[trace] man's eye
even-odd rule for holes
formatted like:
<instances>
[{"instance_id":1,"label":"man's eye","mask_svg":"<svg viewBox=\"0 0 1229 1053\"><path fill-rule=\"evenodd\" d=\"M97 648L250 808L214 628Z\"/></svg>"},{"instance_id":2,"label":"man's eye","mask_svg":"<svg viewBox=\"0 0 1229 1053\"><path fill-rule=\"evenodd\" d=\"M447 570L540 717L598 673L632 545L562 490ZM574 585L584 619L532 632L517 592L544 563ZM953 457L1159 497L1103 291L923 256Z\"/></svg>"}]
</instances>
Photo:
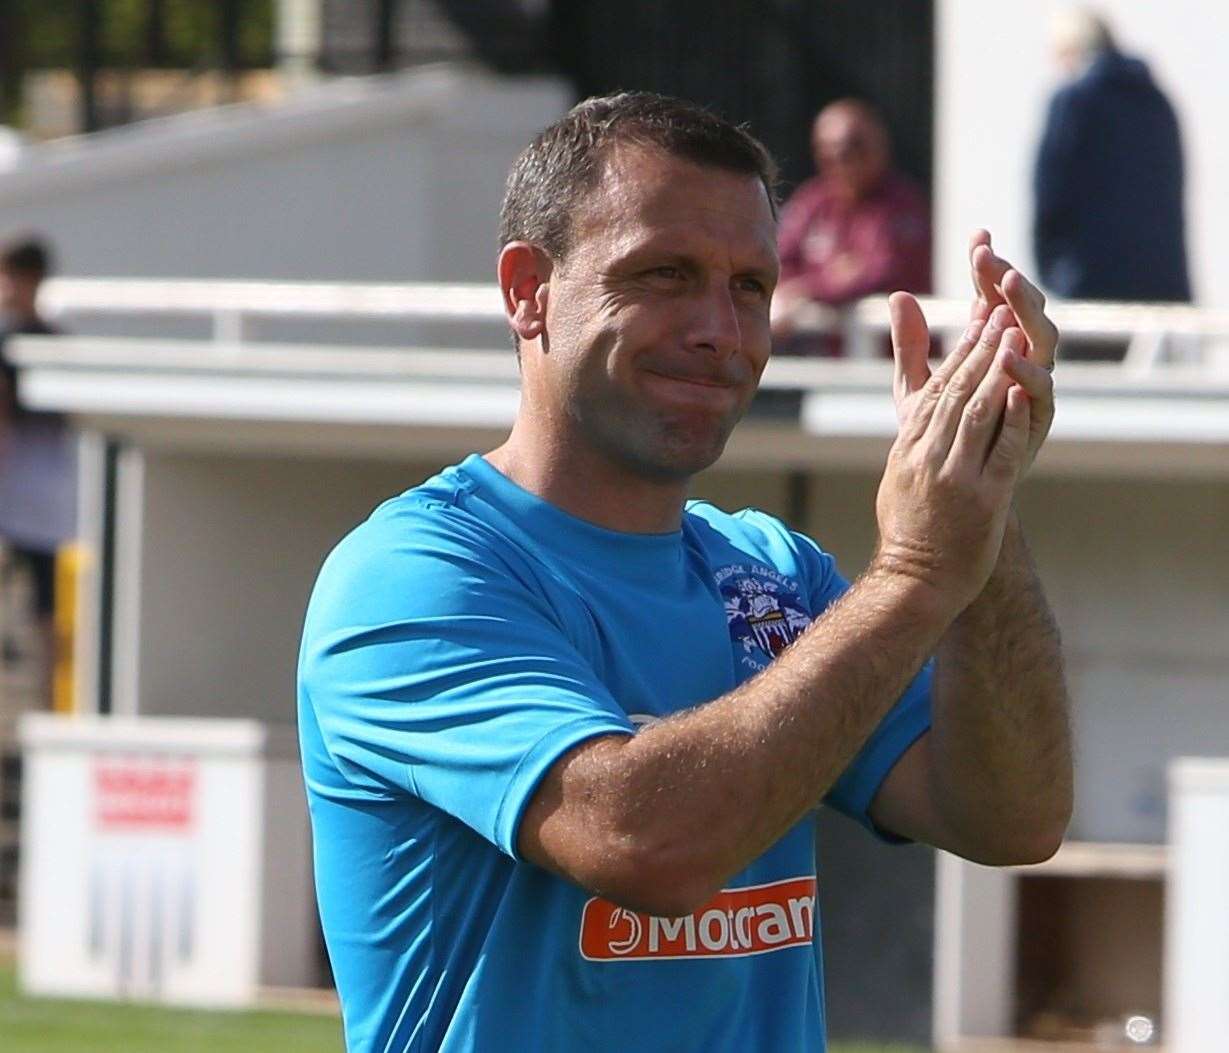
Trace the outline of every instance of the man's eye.
<instances>
[{"instance_id":1,"label":"man's eye","mask_svg":"<svg viewBox=\"0 0 1229 1053\"><path fill-rule=\"evenodd\" d=\"M738 281L739 288L745 291L762 296L767 294L767 286L761 280L754 278L743 278Z\"/></svg>"},{"instance_id":2,"label":"man's eye","mask_svg":"<svg viewBox=\"0 0 1229 1053\"><path fill-rule=\"evenodd\" d=\"M665 265L653 268L648 272L651 276L674 280L682 278L683 274L682 270L678 267L670 265Z\"/></svg>"}]
</instances>

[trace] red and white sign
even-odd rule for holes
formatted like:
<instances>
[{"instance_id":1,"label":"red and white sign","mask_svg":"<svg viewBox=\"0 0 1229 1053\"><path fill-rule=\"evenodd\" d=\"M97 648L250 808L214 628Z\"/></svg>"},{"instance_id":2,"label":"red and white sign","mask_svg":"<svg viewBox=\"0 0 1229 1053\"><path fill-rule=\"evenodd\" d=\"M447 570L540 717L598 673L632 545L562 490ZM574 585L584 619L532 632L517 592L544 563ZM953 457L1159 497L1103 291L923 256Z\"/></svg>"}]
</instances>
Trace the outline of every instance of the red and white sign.
<instances>
[{"instance_id":1,"label":"red and white sign","mask_svg":"<svg viewBox=\"0 0 1229 1053\"><path fill-rule=\"evenodd\" d=\"M810 945L814 932L816 878L812 876L723 891L694 914L677 918L665 918L631 911L599 898L589 899L583 909L579 940L581 956L591 961L657 960L687 958L733 957L762 954L802 945Z\"/></svg>"},{"instance_id":2,"label":"red and white sign","mask_svg":"<svg viewBox=\"0 0 1229 1053\"><path fill-rule=\"evenodd\" d=\"M154 832L189 832L194 822L197 785L196 764L190 760L133 759L108 757L95 759L93 775L96 826L103 831L139 830Z\"/></svg>"}]
</instances>

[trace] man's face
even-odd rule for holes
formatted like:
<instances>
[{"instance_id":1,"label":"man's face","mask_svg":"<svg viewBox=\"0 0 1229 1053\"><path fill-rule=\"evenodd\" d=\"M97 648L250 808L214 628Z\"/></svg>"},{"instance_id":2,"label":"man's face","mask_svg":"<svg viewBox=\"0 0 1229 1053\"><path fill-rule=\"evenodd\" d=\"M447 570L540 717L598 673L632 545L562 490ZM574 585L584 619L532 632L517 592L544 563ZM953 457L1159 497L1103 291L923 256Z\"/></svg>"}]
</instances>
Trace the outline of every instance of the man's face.
<instances>
[{"instance_id":1,"label":"man's face","mask_svg":"<svg viewBox=\"0 0 1229 1053\"><path fill-rule=\"evenodd\" d=\"M571 250L551 275L546 317L545 353L534 367L560 441L580 444L642 477L665 481L685 478L714 463L751 400L770 352L769 306L778 271L775 223L766 192L757 176L698 166L652 149L619 146L609 155L601 182L574 215Z\"/></svg>"},{"instance_id":2,"label":"man's face","mask_svg":"<svg viewBox=\"0 0 1229 1053\"><path fill-rule=\"evenodd\" d=\"M882 131L862 114L852 109L836 108L821 115L814 128L812 144L816 166L825 177L851 199L861 198L878 182L887 166L886 142Z\"/></svg>"}]
</instances>

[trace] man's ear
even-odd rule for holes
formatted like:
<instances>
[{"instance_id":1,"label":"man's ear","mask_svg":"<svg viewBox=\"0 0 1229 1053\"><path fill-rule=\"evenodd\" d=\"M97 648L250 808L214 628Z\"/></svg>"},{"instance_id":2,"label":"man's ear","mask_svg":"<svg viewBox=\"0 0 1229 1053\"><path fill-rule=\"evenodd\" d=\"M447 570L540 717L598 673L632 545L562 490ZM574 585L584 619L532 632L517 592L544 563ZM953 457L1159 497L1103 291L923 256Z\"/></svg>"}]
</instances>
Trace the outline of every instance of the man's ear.
<instances>
[{"instance_id":1,"label":"man's ear","mask_svg":"<svg viewBox=\"0 0 1229 1053\"><path fill-rule=\"evenodd\" d=\"M498 256L498 275L504 308L510 326L521 341L532 340L542 336L545 330L549 285L553 265L549 256L538 247L524 241L514 241L505 245Z\"/></svg>"}]
</instances>

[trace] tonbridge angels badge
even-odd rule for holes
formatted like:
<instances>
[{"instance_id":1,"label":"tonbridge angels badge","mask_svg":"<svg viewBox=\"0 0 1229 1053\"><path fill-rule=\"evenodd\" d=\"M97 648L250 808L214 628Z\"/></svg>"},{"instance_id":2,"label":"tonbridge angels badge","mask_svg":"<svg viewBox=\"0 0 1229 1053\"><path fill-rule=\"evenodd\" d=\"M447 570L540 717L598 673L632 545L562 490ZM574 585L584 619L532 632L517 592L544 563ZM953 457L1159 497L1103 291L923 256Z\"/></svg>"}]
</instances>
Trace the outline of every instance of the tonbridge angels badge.
<instances>
[{"instance_id":1,"label":"tonbridge angels badge","mask_svg":"<svg viewBox=\"0 0 1229 1053\"><path fill-rule=\"evenodd\" d=\"M785 650L812 622L795 581L769 568L734 564L717 571L716 581L722 596L731 638L736 648L736 657L746 666L761 669Z\"/></svg>"}]
</instances>

